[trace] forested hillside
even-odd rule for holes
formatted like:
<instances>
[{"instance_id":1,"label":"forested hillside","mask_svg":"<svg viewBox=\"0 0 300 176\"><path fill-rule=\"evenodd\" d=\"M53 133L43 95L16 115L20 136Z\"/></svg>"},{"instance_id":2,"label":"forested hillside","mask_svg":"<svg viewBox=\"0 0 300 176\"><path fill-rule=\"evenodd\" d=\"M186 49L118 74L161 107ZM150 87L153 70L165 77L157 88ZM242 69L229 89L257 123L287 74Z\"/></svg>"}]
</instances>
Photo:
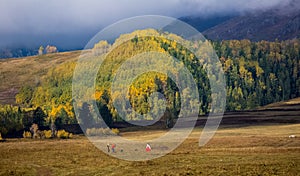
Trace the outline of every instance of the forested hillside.
<instances>
[{"instance_id":1,"label":"forested hillside","mask_svg":"<svg viewBox=\"0 0 300 176\"><path fill-rule=\"evenodd\" d=\"M275 102L289 99L300 96L300 46L299 40L267 42L268 41L252 42L248 40L232 40L228 41L214 42L212 44L222 64L225 74L227 86L227 102L226 109L229 111L253 109L260 106ZM180 45L176 45L173 41L162 38L144 37L137 37L132 40L126 42L116 48L112 45L104 41L102 41L95 45L93 52L99 51L99 48L107 50L114 48L100 68L96 81L96 89L95 96L99 110L104 117L109 121L114 120L118 120L119 116L111 101L111 97L116 95L112 95L110 91L111 82L117 70L127 58L146 51L159 51L174 56L183 62L193 75L199 89L200 101L200 110L199 114L206 114L210 109L211 98L209 82L205 73L205 65L201 65L201 58L195 58L194 54L190 52ZM76 63L73 59L49 70L38 85L28 85L22 87L16 97L17 104L23 108L28 107L34 108L41 107L46 114L45 119L47 124L54 119L60 118L65 123L74 123L74 114L72 104L72 83L73 73ZM153 92L161 92L167 98L167 109L170 116L176 117L180 111L180 96L178 93L178 89L173 81L165 75L154 72L139 76L131 86L128 95L131 104L136 111L142 114L146 114L149 110L148 96ZM195 46L200 46L202 41L193 41L191 44ZM127 120L139 120L134 116L130 116ZM143 31L138 31L131 35L138 35L138 33ZM156 106L158 112L161 106ZM0 111L6 111L4 107ZM83 105L82 109L87 108ZM187 89L185 93L189 93ZM194 102L190 102L191 106Z\"/></svg>"},{"instance_id":2,"label":"forested hillside","mask_svg":"<svg viewBox=\"0 0 300 176\"><path fill-rule=\"evenodd\" d=\"M248 40L232 40L230 41L214 42L213 44L216 51L223 65L224 70L226 74L227 84L227 109L230 110L251 109L256 107L265 105L270 103L289 99L300 96L300 59L299 40L268 42L264 41L258 42L251 42Z\"/></svg>"},{"instance_id":3,"label":"forested hillside","mask_svg":"<svg viewBox=\"0 0 300 176\"><path fill-rule=\"evenodd\" d=\"M236 110L251 109L274 102L288 99L300 96L300 76L299 69L300 65L299 56L299 40L279 42L268 42L264 41L258 42L251 42L247 40L230 40L232 41L212 42L213 46L222 63L226 78L227 86L227 110ZM123 59L134 55L140 52L150 50L162 50L184 61L185 65L201 68L201 64L197 63L189 62L194 55L188 53L178 46L172 45L171 41L166 41L149 38L137 38L136 41L133 40L114 50L106 60L97 79L97 88L96 97L100 104L108 105L111 112L116 119L116 113L111 106L109 88L113 73L122 63ZM71 104L71 87L73 70L75 66L75 62L69 62L50 70L40 85L34 89L34 92L30 98L23 94L27 91L25 86L17 96L17 103L26 106L43 107L50 113L55 108ZM136 82L132 87L130 96L134 102L140 102L135 106L139 106L141 112L146 113L148 108L142 109L148 106L145 98L153 91L161 91L165 94L174 91L174 83L162 75L153 74L148 75L140 80L136 88ZM199 89L209 93L209 86L204 75L202 74L203 78L194 78L205 84L199 85ZM208 107L210 96L201 98L203 105L201 109L201 114L208 112ZM102 42L101 45L106 45L110 47L108 43ZM142 91L137 93L137 87ZM32 100L26 103L25 99ZM168 97L172 99L177 97ZM201 69L197 70L201 73ZM65 110L70 109L66 107ZM148 91L145 91L146 87Z\"/></svg>"}]
</instances>

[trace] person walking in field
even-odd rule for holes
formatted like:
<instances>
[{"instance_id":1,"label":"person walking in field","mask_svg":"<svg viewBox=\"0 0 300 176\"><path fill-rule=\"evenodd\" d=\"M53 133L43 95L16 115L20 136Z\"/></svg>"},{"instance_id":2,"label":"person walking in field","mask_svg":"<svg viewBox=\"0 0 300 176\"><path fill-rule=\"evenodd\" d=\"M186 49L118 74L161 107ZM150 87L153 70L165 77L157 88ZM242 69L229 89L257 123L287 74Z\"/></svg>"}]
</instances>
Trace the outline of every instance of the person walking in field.
<instances>
[{"instance_id":1,"label":"person walking in field","mask_svg":"<svg viewBox=\"0 0 300 176\"><path fill-rule=\"evenodd\" d=\"M151 151L151 147L150 144L147 143L146 146L146 152L150 152Z\"/></svg>"},{"instance_id":2,"label":"person walking in field","mask_svg":"<svg viewBox=\"0 0 300 176\"><path fill-rule=\"evenodd\" d=\"M116 144L112 144L111 147L113 153L115 153L115 150Z\"/></svg>"},{"instance_id":3,"label":"person walking in field","mask_svg":"<svg viewBox=\"0 0 300 176\"><path fill-rule=\"evenodd\" d=\"M107 144L107 150L109 154L110 151L110 144Z\"/></svg>"}]
</instances>

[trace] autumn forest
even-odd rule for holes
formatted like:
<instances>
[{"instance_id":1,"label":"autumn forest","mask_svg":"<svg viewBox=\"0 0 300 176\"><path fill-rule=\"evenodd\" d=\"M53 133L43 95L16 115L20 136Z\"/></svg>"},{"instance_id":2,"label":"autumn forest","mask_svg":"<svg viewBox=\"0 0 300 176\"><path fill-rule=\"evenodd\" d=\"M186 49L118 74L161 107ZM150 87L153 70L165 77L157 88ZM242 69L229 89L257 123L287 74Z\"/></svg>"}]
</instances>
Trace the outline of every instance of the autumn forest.
<instances>
[{"instance_id":1,"label":"autumn forest","mask_svg":"<svg viewBox=\"0 0 300 176\"><path fill-rule=\"evenodd\" d=\"M190 41L189 45L200 46L205 42L210 42L220 60L225 74L226 88L226 111L251 110L275 102L286 100L300 96L300 41L296 40L268 42L269 41L252 42L248 40L204 41ZM38 85L23 85L16 97L16 105L0 105L0 133L6 135L28 127L34 122L42 126L47 126L55 122L58 126L64 124L74 124L78 123L75 117L72 98L72 86L73 72L76 66L76 61L70 61L61 64L49 70ZM207 65L201 63L202 58L198 58L191 52L182 46L164 38L144 37L138 37L143 31L137 31L129 35L138 36L116 47L106 41L101 41L97 44L89 52L94 55L92 59L97 59L99 53L107 52L112 48L99 70L96 80L96 90L93 95L97 103L97 107L108 126L121 119L112 102L112 98L117 99L119 95L110 93L111 82L117 70L126 59L143 52L152 51L158 51L179 58L193 75L198 88L200 99L199 115L206 115L210 110L211 96L209 81L206 73ZM138 77L130 87L128 97L134 110L141 114L147 114L150 109L148 97L152 92L161 92L167 100L167 109L164 116L168 119L177 119L180 111L180 94L174 81L163 74L154 72L149 72ZM126 120L151 120L151 115L145 119L140 119L132 113ZM94 108L83 102L77 105L83 110ZM154 108L159 112L163 102L158 101ZM160 32L151 30L146 32L158 33ZM189 94L189 90L183 90L184 93ZM174 36L174 34L159 34L164 35ZM218 83L218 76L214 80ZM122 39L122 35L116 42ZM193 106L192 100L189 105Z\"/></svg>"}]
</instances>

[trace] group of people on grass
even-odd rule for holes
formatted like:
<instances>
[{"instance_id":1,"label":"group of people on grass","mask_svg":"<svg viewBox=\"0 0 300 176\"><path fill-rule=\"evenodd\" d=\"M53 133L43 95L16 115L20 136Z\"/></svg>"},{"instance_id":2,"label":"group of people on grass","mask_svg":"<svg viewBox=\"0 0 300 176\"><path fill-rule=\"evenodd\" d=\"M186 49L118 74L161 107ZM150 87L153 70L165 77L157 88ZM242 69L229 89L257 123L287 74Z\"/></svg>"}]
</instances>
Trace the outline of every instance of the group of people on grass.
<instances>
[{"instance_id":1,"label":"group of people on grass","mask_svg":"<svg viewBox=\"0 0 300 176\"><path fill-rule=\"evenodd\" d=\"M111 145L111 150L114 154L115 152L116 144L111 144L113 145L107 144L107 151L110 152L110 147Z\"/></svg>"}]
</instances>

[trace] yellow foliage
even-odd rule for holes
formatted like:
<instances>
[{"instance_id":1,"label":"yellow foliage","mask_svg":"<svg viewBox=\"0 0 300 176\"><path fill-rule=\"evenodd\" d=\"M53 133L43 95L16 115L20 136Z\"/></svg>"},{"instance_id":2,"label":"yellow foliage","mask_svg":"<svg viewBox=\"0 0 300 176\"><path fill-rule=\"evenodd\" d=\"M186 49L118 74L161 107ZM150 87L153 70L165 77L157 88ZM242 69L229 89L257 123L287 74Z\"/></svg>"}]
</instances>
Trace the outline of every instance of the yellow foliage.
<instances>
[{"instance_id":1,"label":"yellow foliage","mask_svg":"<svg viewBox=\"0 0 300 176\"><path fill-rule=\"evenodd\" d=\"M24 131L23 134L23 138L32 138L32 136L31 132L27 131Z\"/></svg>"},{"instance_id":2,"label":"yellow foliage","mask_svg":"<svg viewBox=\"0 0 300 176\"><path fill-rule=\"evenodd\" d=\"M276 80L277 79L275 74L274 73L270 73L269 75L269 79L272 81Z\"/></svg>"},{"instance_id":3,"label":"yellow foliage","mask_svg":"<svg viewBox=\"0 0 300 176\"><path fill-rule=\"evenodd\" d=\"M52 131L50 130L45 130L43 131L46 139L50 139L52 136Z\"/></svg>"},{"instance_id":4,"label":"yellow foliage","mask_svg":"<svg viewBox=\"0 0 300 176\"><path fill-rule=\"evenodd\" d=\"M101 97L103 93L101 90L101 92L99 91L95 91L94 97L96 100L100 100Z\"/></svg>"},{"instance_id":5,"label":"yellow foliage","mask_svg":"<svg viewBox=\"0 0 300 176\"><path fill-rule=\"evenodd\" d=\"M49 114L50 117L55 119L58 116L62 109L64 109L69 117L74 118L75 115L74 114L72 110L73 106L72 107L71 103L67 102L65 105L61 104L58 106L52 106L51 111Z\"/></svg>"},{"instance_id":6,"label":"yellow foliage","mask_svg":"<svg viewBox=\"0 0 300 176\"><path fill-rule=\"evenodd\" d=\"M225 61L224 68L225 66L224 70L226 71L230 70L229 69L233 64L232 60L230 59L228 59Z\"/></svg>"},{"instance_id":7,"label":"yellow foliage","mask_svg":"<svg viewBox=\"0 0 300 176\"><path fill-rule=\"evenodd\" d=\"M60 111L61 110L57 107L52 106L51 110L50 114L49 112L50 117L55 118Z\"/></svg>"},{"instance_id":8,"label":"yellow foliage","mask_svg":"<svg viewBox=\"0 0 300 176\"><path fill-rule=\"evenodd\" d=\"M57 133L57 137L63 139L67 139L73 136L72 135L72 134L64 130L59 130Z\"/></svg>"},{"instance_id":9,"label":"yellow foliage","mask_svg":"<svg viewBox=\"0 0 300 176\"><path fill-rule=\"evenodd\" d=\"M120 129L114 128L111 129L112 133L114 133L115 135L119 135L120 131L118 130Z\"/></svg>"},{"instance_id":10,"label":"yellow foliage","mask_svg":"<svg viewBox=\"0 0 300 176\"><path fill-rule=\"evenodd\" d=\"M176 49L177 45L178 44L174 41L171 41L171 47L175 49Z\"/></svg>"},{"instance_id":11,"label":"yellow foliage","mask_svg":"<svg viewBox=\"0 0 300 176\"><path fill-rule=\"evenodd\" d=\"M69 117L74 118L75 116L72 109L73 107L71 103L67 102L65 106L64 107L64 108L67 113Z\"/></svg>"},{"instance_id":12,"label":"yellow foliage","mask_svg":"<svg viewBox=\"0 0 300 176\"><path fill-rule=\"evenodd\" d=\"M116 128L111 129L109 128L88 128L86 131L86 135L89 136L94 136L109 135L118 135L120 133L118 129Z\"/></svg>"}]
</instances>

